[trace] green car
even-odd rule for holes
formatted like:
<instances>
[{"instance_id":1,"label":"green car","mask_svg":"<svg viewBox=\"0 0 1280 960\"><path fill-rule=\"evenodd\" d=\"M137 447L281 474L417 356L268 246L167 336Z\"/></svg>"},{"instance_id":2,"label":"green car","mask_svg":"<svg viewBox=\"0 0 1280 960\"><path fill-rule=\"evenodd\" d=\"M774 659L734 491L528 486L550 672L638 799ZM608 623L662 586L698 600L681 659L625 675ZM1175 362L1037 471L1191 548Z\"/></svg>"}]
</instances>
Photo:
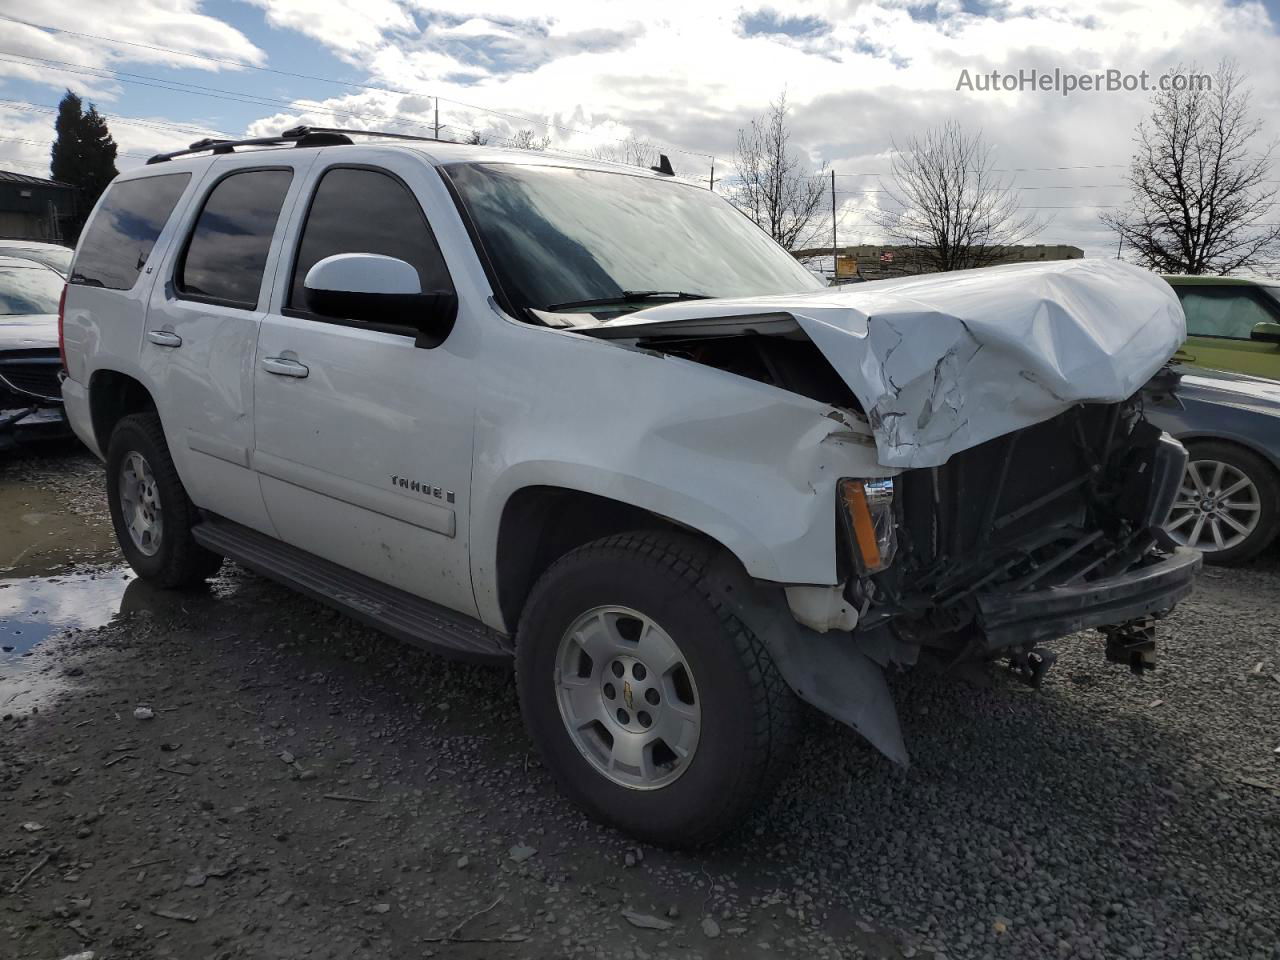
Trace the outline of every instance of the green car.
<instances>
[{"instance_id":1,"label":"green car","mask_svg":"<svg viewBox=\"0 0 1280 960\"><path fill-rule=\"evenodd\" d=\"M1280 281L1205 276L1173 275L1164 277L1177 293L1186 315L1188 339L1174 359L1199 367L1231 371L1280 381Z\"/></svg>"}]
</instances>

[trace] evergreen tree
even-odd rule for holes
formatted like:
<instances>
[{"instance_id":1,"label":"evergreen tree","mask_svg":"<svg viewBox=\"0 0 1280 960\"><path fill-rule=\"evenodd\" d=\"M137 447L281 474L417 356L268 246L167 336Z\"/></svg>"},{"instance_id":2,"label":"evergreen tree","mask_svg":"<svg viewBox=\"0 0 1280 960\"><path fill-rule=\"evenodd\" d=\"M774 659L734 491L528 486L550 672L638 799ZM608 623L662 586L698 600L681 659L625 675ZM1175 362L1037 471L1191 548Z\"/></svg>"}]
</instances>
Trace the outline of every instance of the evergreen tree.
<instances>
[{"instance_id":1,"label":"evergreen tree","mask_svg":"<svg viewBox=\"0 0 1280 960\"><path fill-rule=\"evenodd\" d=\"M75 214L68 226L68 239L77 237L89 212L101 194L118 172L115 165L117 146L104 120L92 103L85 112L81 98L68 90L60 102L55 126L56 138L51 151L51 175L53 179L73 185L79 189Z\"/></svg>"}]
</instances>

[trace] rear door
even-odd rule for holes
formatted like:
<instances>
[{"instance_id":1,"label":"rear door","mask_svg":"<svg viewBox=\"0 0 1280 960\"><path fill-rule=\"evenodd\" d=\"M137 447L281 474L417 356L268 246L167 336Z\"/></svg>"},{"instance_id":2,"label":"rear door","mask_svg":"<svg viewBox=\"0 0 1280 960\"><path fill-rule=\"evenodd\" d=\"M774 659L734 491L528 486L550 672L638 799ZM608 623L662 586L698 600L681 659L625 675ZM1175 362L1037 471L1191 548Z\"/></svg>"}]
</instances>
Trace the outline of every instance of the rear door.
<instances>
[{"instance_id":1,"label":"rear door","mask_svg":"<svg viewBox=\"0 0 1280 960\"><path fill-rule=\"evenodd\" d=\"M470 577L467 529L473 438L475 359L463 334L466 310L445 343L430 349L416 346L414 329L316 314L307 304L302 285L307 272L319 260L341 253L374 253L403 259L417 269L423 290L454 288L431 226L434 217L458 217L434 168L408 152L342 147L323 152L290 228L269 315L262 322L257 351L254 461L270 517L283 540L348 568L471 616L476 612Z\"/></svg>"},{"instance_id":2,"label":"rear door","mask_svg":"<svg viewBox=\"0 0 1280 960\"><path fill-rule=\"evenodd\" d=\"M184 231L168 252L159 283L152 290L142 347L142 362L154 384L171 453L194 503L202 507L268 534L273 532L265 511L257 478L252 474L254 359L259 326L271 291L279 250L278 233L299 191L307 168L314 162L314 151L273 151L223 157L215 161L184 225Z\"/></svg>"}]
</instances>

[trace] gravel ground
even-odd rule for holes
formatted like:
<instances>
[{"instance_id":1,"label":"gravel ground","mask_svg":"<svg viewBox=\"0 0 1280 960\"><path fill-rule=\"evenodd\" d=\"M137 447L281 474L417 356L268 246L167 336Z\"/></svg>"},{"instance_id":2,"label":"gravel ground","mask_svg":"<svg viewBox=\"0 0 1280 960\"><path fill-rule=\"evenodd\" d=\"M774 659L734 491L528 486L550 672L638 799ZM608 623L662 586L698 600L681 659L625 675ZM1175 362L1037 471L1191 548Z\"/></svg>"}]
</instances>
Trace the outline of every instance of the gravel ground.
<instances>
[{"instance_id":1,"label":"gravel ground","mask_svg":"<svg viewBox=\"0 0 1280 960\"><path fill-rule=\"evenodd\" d=\"M522 734L510 672L461 666L416 653L232 566L207 591L165 595L129 582L111 623L44 641L27 661L28 676L58 688L39 705L0 709L0 957L55 960L88 949L101 958L702 957L1280 958L1280 554L1273 552L1245 571L1208 570L1195 594L1162 629L1161 669L1141 679L1103 661L1101 640L1085 635L1059 643L1060 661L1038 693L992 669L964 681L911 674L894 685L914 766L902 773L840 726L815 716L786 786L735 841L696 857L642 847L583 818L557 795ZM38 486L101 530L100 470L83 456L0 465L0 490ZM121 579L118 567L94 567L72 552L56 570Z\"/></svg>"}]
</instances>

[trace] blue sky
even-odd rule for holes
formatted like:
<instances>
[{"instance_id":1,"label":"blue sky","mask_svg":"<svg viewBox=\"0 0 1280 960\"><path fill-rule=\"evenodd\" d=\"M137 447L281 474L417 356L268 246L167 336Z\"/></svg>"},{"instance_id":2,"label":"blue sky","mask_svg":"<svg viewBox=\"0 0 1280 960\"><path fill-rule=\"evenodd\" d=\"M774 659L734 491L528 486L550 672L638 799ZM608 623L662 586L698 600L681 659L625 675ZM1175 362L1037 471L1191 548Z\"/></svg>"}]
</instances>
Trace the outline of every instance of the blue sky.
<instances>
[{"instance_id":1,"label":"blue sky","mask_svg":"<svg viewBox=\"0 0 1280 960\"><path fill-rule=\"evenodd\" d=\"M1160 71L1194 61L1209 69L1223 55L1236 57L1249 75L1265 140L1280 134L1271 118L1280 114L1279 0L1106 0L1086 6L1053 0L796 0L783 5L675 0L529 3L506 0L114 0L105 18L100 0L6 0L0 13L38 26L4 23L0 31L0 166L38 175L46 166L53 118L46 112L67 85L98 103L121 147L121 167L209 132L271 134L299 121L426 131L437 95L447 135L479 130L498 140L524 128L551 136L553 149L582 153L616 152L629 137L662 146L682 175L707 178L715 161L718 181L730 187L736 132L784 90L793 111L793 143L814 170L824 163L837 171L841 242L876 242L873 218L896 143L949 118L982 131L1000 167L1047 223L1041 241L1076 243L1097 256L1113 248L1097 212L1124 197L1119 186L1135 125L1148 107L1147 94L1118 92L1064 97L1045 92L980 93L955 90L960 70ZM60 72L29 57L66 61L97 75ZM184 84L229 91L220 98L166 88ZM250 64L329 80L293 77L233 65ZM231 63L200 60L147 47L165 47ZM105 41L53 32L50 28L99 34Z\"/></svg>"}]
</instances>

